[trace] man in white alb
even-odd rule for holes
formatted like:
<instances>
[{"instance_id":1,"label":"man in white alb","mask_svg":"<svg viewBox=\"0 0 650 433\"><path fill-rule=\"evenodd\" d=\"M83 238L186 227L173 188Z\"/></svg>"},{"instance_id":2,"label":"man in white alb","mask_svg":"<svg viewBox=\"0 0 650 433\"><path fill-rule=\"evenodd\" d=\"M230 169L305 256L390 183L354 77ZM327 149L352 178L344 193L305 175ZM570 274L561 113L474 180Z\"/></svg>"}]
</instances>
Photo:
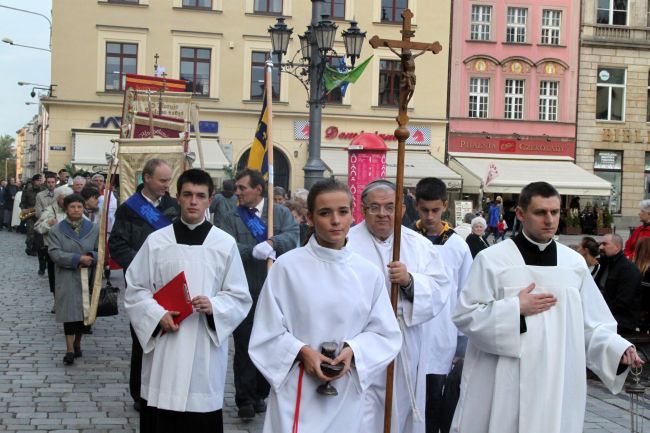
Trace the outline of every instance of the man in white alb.
<instances>
[{"instance_id":1,"label":"man in white alb","mask_svg":"<svg viewBox=\"0 0 650 433\"><path fill-rule=\"evenodd\" d=\"M582 432L586 400L586 367L597 374L607 388L616 393L622 389L629 365L641 366L642 362L631 344L616 334L616 323L587 268L583 258L575 251L553 240L560 214L560 195L553 186L545 182L533 182L522 189L516 213L524 228L515 238L497 244L480 252L476 257L467 281L461 293L453 319L455 324L469 339L461 385L461 394L452 424L451 432L470 433L569 433Z\"/></svg>"}]
</instances>

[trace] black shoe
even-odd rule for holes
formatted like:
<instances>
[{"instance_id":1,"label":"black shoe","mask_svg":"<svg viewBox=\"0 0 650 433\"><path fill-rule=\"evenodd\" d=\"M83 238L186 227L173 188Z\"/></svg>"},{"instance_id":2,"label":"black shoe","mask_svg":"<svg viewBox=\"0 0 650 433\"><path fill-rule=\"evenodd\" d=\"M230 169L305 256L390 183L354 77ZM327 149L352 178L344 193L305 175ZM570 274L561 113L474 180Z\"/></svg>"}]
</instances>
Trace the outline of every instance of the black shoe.
<instances>
[{"instance_id":1,"label":"black shoe","mask_svg":"<svg viewBox=\"0 0 650 433\"><path fill-rule=\"evenodd\" d=\"M253 405L251 404L247 404L249 405L244 405L239 407L238 412L238 417L244 421L248 421L252 420L255 416L255 410Z\"/></svg>"},{"instance_id":2,"label":"black shoe","mask_svg":"<svg viewBox=\"0 0 650 433\"><path fill-rule=\"evenodd\" d=\"M141 405L140 401L135 401L133 405L133 407L136 412L140 412L141 410Z\"/></svg>"},{"instance_id":3,"label":"black shoe","mask_svg":"<svg viewBox=\"0 0 650 433\"><path fill-rule=\"evenodd\" d=\"M74 362L75 355L74 352L67 352L63 359L64 364L67 365L72 365Z\"/></svg>"},{"instance_id":4,"label":"black shoe","mask_svg":"<svg viewBox=\"0 0 650 433\"><path fill-rule=\"evenodd\" d=\"M74 358L81 358L82 356L82 351L80 347L74 347Z\"/></svg>"},{"instance_id":5,"label":"black shoe","mask_svg":"<svg viewBox=\"0 0 650 433\"><path fill-rule=\"evenodd\" d=\"M45 270L43 269L39 269L38 271L38 275L40 276L44 276L45 272Z\"/></svg>"},{"instance_id":6,"label":"black shoe","mask_svg":"<svg viewBox=\"0 0 650 433\"><path fill-rule=\"evenodd\" d=\"M266 412L267 406L264 400L260 399L255 402L253 406L254 406L254 409L255 413L260 414Z\"/></svg>"}]
</instances>

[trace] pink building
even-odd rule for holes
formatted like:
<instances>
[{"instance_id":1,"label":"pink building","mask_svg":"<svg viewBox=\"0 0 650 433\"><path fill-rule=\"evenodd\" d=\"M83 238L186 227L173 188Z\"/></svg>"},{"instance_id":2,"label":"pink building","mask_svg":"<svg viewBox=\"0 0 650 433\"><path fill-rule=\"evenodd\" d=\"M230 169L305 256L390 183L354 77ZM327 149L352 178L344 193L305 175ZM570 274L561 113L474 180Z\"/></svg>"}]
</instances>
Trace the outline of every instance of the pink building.
<instances>
[{"instance_id":1,"label":"pink building","mask_svg":"<svg viewBox=\"0 0 650 433\"><path fill-rule=\"evenodd\" d=\"M564 195L599 195L607 191L608 185L574 165L580 20L580 0L520 0L510 2L501 0L454 0L453 5L448 148L451 167L463 174L463 193L516 193L528 182L542 180L552 182ZM492 181L486 181L490 166L495 166L497 174Z\"/></svg>"}]
</instances>

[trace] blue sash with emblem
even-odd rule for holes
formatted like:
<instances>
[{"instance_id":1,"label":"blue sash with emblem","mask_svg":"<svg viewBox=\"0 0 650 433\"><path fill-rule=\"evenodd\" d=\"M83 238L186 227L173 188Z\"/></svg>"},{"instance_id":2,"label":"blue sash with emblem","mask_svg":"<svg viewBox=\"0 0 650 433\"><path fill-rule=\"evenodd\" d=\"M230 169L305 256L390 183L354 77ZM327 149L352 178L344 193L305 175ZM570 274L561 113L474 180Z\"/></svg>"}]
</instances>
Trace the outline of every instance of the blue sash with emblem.
<instances>
[{"instance_id":1,"label":"blue sash with emblem","mask_svg":"<svg viewBox=\"0 0 650 433\"><path fill-rule=\"evenodd\" d=\"M163 228L171 224L171 222L155 207L144 198L140 192L136 192L124 203L137 214L153 228L156 230Z\"/></svg>"},{"instance_id":2,"label":"blue sash with emblem","mask_svg":"<svg viewBox=\"0 0 650 433\"><path fill-rule=\"evenodd\" d=\"M249 209L245 207L237 206L237 211L240 217L252 235L258 243L268 240L267 227L263 220L259 218L256 214L256 209Z\"/></svg>"}]
</instances>

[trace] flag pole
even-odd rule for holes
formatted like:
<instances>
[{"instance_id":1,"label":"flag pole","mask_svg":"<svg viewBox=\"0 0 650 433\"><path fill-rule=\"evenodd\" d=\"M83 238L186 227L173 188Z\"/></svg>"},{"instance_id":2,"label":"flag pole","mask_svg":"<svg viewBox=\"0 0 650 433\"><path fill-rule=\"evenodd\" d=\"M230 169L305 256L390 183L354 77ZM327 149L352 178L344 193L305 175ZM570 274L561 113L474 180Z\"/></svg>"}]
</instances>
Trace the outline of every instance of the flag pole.
<instances>
[{"instance_id":1,"label":"flag pole","mask_svg":"<svg viewBox=\"0 0 650 433\"><path fill-rule=\"evenodd\" d=\"M272 136L273 126L273 115L272 104L273 100L272 85L272 73L273 63L272 58L273 54L269 52L269 57L265 64L265 95L267 102L267 113L268 117L267 124L267 134L266 147L268 171L268 186L267 197L268 201L267 210L267 217L268 239L274 235L273 231L274 223L273 200L274 178L273 153L273 140ZM269 259L266 267L270 268L273 261Z\"/></svg>"}]
</instances>

